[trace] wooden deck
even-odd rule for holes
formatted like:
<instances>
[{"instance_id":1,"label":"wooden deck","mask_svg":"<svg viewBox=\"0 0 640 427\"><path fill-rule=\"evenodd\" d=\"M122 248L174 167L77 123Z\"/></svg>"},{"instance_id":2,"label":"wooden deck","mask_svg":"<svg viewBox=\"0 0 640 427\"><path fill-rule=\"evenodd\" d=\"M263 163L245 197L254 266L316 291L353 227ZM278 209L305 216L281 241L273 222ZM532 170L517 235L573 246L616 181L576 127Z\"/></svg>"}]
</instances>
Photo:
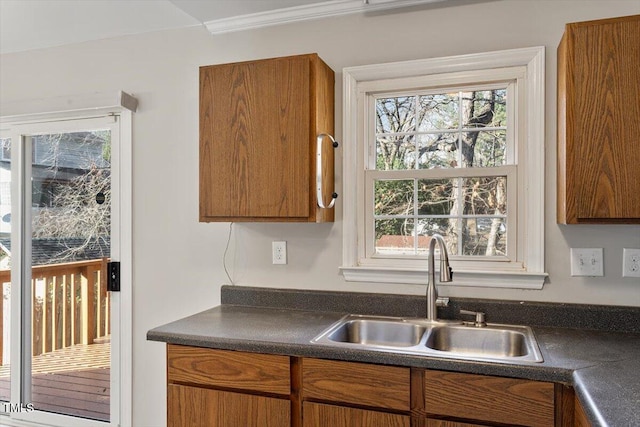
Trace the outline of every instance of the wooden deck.
<instances>
[{"instance_id":1,"label":"wooden deck","mask_svg":"<svg viewBox=\"0 0 640 427\"><path fill-rule=\"evenodd\" d=\"M35 356L32 363L33 380L32 385L32 402L37 410L52 412L99 420L108 421L110 412L110 342L87 345L78 345ZM9 394L9 366L0 366L0 400L8 400Z\"/></svg>"}]
</instances>

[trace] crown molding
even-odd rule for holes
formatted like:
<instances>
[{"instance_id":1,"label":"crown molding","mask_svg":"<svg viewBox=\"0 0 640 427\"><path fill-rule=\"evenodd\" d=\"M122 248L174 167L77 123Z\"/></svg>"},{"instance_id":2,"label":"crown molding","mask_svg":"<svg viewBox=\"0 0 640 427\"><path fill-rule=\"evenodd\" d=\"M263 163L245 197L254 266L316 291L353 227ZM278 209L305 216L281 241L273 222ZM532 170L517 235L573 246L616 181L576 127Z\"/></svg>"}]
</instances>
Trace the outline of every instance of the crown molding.
<instances>
[{"instance_id":1,"label":"crown molding","mask_svg":"<svg viewBox=\"0 0 640 427\"><path fill-rule=\"evenodd\" d=\"M369 4L361 0L334 0L323 2L287 8L208 21L203 24L214 35L296 22L363 12L371 12L430 3L442 2L450 0L369 0Z\"/></svg>"}]
</instances>

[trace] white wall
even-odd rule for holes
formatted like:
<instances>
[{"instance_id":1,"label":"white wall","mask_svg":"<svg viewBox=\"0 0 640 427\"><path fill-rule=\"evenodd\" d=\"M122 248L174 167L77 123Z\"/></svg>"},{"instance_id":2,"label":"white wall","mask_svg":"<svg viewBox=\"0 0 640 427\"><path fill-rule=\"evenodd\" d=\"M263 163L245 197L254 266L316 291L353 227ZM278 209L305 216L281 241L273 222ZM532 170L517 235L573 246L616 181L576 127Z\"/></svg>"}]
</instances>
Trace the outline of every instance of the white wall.
<instances>
[{"instance_id":1,"label":"white wall","mask_svg":"<svg viewBox=\"0 0 640 427\"><path fill-rule=\"evenodd\" d=\"M567 1L553 0L507 0L445 8L420 8L370 16L354 15L213 37L202 27L147 34L0 56L0 114L10 115L15 104L24 100L123 90L136 95L141 103L134 119L134 343L134 426L155 426L164 425L164 346L144 340L147 329L219 304L219 285L228 282L221 265L230 224L198 224L198 66L203 65L316 51L336 72L336 100L342 100L341 73L342 67L542 45L547 47L546 264L550 279L542 291L510 291L490 289L446 288L441 294L493 298L640 306L640 280L621 277L622 247L640 247L640 226L559 226L555 224L555 161L556 157L555 52L566 22L570 22L640 13L638 0ZM338 271L341 261L341 209L346 200L338 199L335 224L235 224L227 263L237 285L423 294L422 286L382 285L345 283ZM603 247L605 251L605 278L570 278L568 261L569 247ZM288 240L289 264L283 267L270 265L271 240ZM336 106L337 136L341 133L341 103ZM342 173L338 169L338 193Z\"/></svg>"}]
</instances>

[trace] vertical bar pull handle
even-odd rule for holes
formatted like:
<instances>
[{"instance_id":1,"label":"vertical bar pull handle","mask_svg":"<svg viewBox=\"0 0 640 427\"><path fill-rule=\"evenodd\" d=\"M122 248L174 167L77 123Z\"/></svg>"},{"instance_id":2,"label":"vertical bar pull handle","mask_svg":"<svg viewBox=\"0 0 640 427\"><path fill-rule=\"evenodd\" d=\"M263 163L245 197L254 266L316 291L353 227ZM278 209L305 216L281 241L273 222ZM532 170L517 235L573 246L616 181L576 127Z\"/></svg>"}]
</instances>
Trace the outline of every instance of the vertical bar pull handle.
<instances>
[{"instance_id":1,"label":"vertical bar pull handle","mask_svg":"<svg viewBox=\"0 0 640 427\"><path fill-rule=\"evenodd\" d=\"M322 175L323 169L323 163L322 148L325 138L327 138L331 141L333 148L337 148L339 144L335 140L330 134L322 133L317 136L317 145L316 150L317 154L316 159L316 175L317 203L320 208L329 209L333 207L338 194L333 191L331 195L332 198L328 205L325 205L324 198L323 179Z\"/></svg>"}]
</instances>

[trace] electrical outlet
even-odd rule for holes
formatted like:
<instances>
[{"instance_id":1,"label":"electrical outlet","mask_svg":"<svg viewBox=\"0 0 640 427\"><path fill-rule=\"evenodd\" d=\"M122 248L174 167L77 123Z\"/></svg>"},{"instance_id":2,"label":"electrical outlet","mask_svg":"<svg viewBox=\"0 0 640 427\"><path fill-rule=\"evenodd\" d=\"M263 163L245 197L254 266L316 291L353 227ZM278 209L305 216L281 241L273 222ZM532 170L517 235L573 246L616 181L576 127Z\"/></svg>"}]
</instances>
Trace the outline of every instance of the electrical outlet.
<instances>
[{"instance_id":1,"label":"electrical outlet","mask_svg":"<svg viewBox=\"0 0 640 427\"><path fill-rule=\"evenodd\" d=\"M603 261L603 248L570 248L571 268L571 276L604 276Z\"/></svg>"},{"instance_id":2,"label":"electrical outlet","mask_svg":"<svg viewBox=\"0 0 640 427\"><path fill-rule=\"evenodd\" d=\"M287 254L286 241L272 241L272 264L287 264Z\"/></svg>"},{"instance_id":3,"label":"electrical outlet","mask_svg":"<svg viewBox=\"0 0 640 427\"><path fill-rule=\"evenodd\" d=\"M640 249L628 248L623 248L623 277L640 277Z\"/></svg>"}]
</instances>

